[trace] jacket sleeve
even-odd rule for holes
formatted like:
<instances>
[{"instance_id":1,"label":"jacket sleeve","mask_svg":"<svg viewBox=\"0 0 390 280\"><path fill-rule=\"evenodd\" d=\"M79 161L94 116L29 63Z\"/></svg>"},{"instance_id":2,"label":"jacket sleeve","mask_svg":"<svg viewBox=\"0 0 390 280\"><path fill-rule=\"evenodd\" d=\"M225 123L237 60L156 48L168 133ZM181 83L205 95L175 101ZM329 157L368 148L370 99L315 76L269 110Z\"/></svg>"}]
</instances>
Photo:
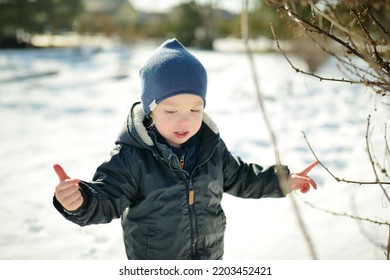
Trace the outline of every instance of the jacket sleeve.
<instances>
[{"instance_id":1,"label":"jacket sleeve","mask_svg":"<svg viewBox=\"0 0 390 280\"><path fill-rule=\"evenodd\" d=\"M247 163L241 160L241 158L233 156L228 150L224 142L222 141L223 166L224 182L224 192L228 193L235 196L243 198L263 198L270 197L277 198L286 196L291 190L282 190L281 184L279 184L279 175L288 177L290 174L288 167L284 166L278 166L274 165L264 169L262 166L252 163Z\"/></svg>"},{"instance_id":2,"label":"jacket sleeve","mask_svg":"<svg viewBox=\"0 0 390 280\"><path fill-rule=\"evenodd\" d=\"M84 199L83 205L78 209L74 211L66 211L54 196L53 203L56 209L67 219L81 226L92 224L107 223L115 218L119 218L127 207L132 204L138 193L136 181L134 174L135 166L134 160L132 160L126 152L122 151L122 147L118 145L112 152L110 158L98 167L91 182L82 181L79 183L81 192Z\"/></svg>"}]
</instances>

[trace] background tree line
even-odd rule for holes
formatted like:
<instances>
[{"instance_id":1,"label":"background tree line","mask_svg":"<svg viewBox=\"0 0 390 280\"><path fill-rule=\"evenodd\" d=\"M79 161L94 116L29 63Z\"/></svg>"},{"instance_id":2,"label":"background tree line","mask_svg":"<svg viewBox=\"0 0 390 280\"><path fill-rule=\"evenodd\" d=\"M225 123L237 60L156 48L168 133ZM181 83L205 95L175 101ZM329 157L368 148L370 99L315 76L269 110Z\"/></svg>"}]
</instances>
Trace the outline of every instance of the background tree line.
<instances>
[{"instance_id":1,"label":"background tree line","mask_svg":"<svg viewBox=\"0 0 390 280\"><path fill-rule=\"evenodd\" d=\"M47 32L58 33L66 30L70 30L74 29L74 24L76 19L83 9L82 1L74 0L0 0L0 36L15 32L15 30L20 29L30 33L40 33Z\"/></svg>"},{"instance_id":2,"label":"background tree line","mask_svg":"<svg viewBox=\"0 0 390 280\"><path fill-rule=\"evenodd\" d=\"M207 48L212 48L212 41L216 38L232 37L241 38L241 13L230 13L219 8L218 1L209 0L209 3L201 5L195 1L189 1L181 3L174 7L167 13L155 14L136 11L129 0L119 0L105 1L110 3L110 8L96 13L88 8L88 3L99 2L99 0L91 0L85 1L71 0L0 0L0 38L11 35L15 35L18 30L30 34L48 33L53 34L59 34L70 31L85 34L94 34L117 35L125 40L143 38L164 37L173 34L181 40L186 45L196 45ZM262 37L273 38L269 22L273 21L273 27L280 39L290 39L299 36L301 31L297 26L288 22L285 15L279 12L278 8L264 0L253 0L252 8L249 12L249 38L256 38ZM366 5L371 8L376 17L380 20L386 22L390 22L389 13L386 9L381 8L387 0L366 1ZM305 18L309 20L312 13L311 7L306 0L290 1L298 12ZM340 18L348 18L349 10L338 1L333 1L338 8L334 10ZM357 26L354 21L345 26L353 29ZM322 1L311 1L320 5ZM372 24L367 28L373 28Z\"/></svg>"},{"instance_id":3,"label":"background tree line","mask_svg":"<svg viewBox=\"0 0 390 280\"><path fill-rule=\"evenodd\" d=\"M15 35L18 30L30 34L38 34L42 33L59 34L72 31L84 34L96 34L117 35L125 40L141 38L162 37L173 34L179 38L186 45L196 45L207 48L212 47L212 42L215 38L232 37L241 38L241 13L233 14L218 8L218 1L210 0L208 4L201 5L195 1L190 1L178 4L165 14L150 14L139 11L135 11L131 4L128 0L117 0L109 1L111 8L97 14L88 9L87 1L68 0L0 0L0 38ZM286 24L276 8L262 0L254 0L253 7L250 11L249 23L250 37L254 38L263 37L272 38L272 33L268 22L273 20L274 28L280 38L292 38L300 31L294 25ZM310 16L310 8L305 1L294 1L297 9L302 12L306 18ZM377 18L389 20L385 9L376 9ZM377 1L370 1L369 5L375 7ZM340 15L349 11L340 9ZM95 1L89 0L89 4Z\"/></svg>"}]
</instances>

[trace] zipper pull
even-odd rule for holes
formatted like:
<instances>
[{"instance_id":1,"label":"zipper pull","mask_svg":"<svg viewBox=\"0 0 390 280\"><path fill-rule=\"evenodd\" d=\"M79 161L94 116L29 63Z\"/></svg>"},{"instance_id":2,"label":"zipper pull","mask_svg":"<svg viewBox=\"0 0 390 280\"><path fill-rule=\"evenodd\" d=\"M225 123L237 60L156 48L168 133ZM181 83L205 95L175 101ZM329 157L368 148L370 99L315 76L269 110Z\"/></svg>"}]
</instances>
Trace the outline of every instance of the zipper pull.
<instances>
[{"instance_id":1,"label":"zipper pull","mask_svg":"<svg viewBox=\"0 0 390 280\"><path fill-rule=\"evenodd\" d=\"M184 169L184 154L180 159L180 165L181 169Z\"/></svg>"},{"instance_id":2,"label":"zipper pull","mask_svg":"<svg viewBox=\"0 0 390 280\"><path fill-rule=\"evenodd\" d=\"M190 206L194 204L195 193L193 188L190 188L188 192L188 203Z\"/></svg>"}]
</instances>

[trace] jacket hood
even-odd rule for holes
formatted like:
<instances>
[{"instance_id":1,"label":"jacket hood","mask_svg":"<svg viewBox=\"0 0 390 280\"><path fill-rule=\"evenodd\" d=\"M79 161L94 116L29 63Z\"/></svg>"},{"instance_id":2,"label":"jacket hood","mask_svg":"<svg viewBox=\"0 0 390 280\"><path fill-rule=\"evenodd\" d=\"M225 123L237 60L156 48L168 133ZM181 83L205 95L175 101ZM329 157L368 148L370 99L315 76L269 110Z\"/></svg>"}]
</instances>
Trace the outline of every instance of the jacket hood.
<instances>
[{"instance_id":1,"label":"jacket hood","mask_svg":"<svg viewBox=\"0 0 390 280\"><path fill-rule=\"evenodd\" d=\"M116 145L120 143L141 148L148 149L152 149L154 145L154 140L150 137L146 128L144 125L144 120L146 116L144 112L142 107L141 102L136 102L132 107L129 114L124 122L124 123L116 141ZM210 116L203 112L203 125L206 125L216 137L220 133L216 124L210 117Z\"/></svg>"}]
</instances>

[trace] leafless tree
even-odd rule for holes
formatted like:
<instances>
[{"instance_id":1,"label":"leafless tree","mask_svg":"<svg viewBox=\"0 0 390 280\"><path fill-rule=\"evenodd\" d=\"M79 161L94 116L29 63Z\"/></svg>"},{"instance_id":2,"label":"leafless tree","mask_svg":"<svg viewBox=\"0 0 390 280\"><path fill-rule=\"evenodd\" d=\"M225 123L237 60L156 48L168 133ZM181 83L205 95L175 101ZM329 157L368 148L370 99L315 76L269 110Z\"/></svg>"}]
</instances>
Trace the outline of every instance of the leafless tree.
<instances>
[{"instance_id":1,"label":"leafless tree","mask_svg":"<svg viewBox=\"0 0 390 280\"><path fill-rule=\"evenodd\" d=\"M298 1L282 0L265 0L268 4L274 6L281 15L300 30L302 36L307 36L320 47L322 51L335 58L338 63L338 67L340 71L339 77L324 77L312 71L303 70L295 66L290 60L286 50L281 49L276 33L274 36L279 49L294 70L303 74L312 76L322 81L356 84L361 84L370 89L373 94L378 95L385 106L390 106L390 29L390 15L389 11L390 3L384 0L372 1L340 0L302 0ZM363 185L378 185L383 192L387 208L390 203L389 191L390 177L390 150L387 136L388 130L385 122L383 142L385 160L381 163L376 155L372 152L370 139L372 135L371 126L371 116L367 117L367 128L365 136L367 154L373 170L374 180L362 181L337 177L324 165L311 146L305 134L304 137L310 149L315 157L330 175L339 182ZM330 214L345 216L362 221L375 223L389 227L389 237L387 241L387 246L384 246L386 258L390 260L390 221L376 221L372 219L358 217L348 214L342 214L324 210ZM381 173L385 180L379 178ZM310 13L303 12L309 9Z\"/></svg>"},{"instance_id":2,"label":"leafless tree","mask_svg":"<svg viewBox=\"0 0 390 280\"><path fill-rule=\"evenodd\" d=\"M292 65L296 71L316 77L321 80L358 84L363 84L375 90L375 92L383 96L390 97L390 29L390 14L386 14L385 10L390 8L390 2L381 0L377 1L333 0L302 0L298 1L282 0L265 0L268 4L273 6L280 12L299 27L303 34L318 44L324 51L338 60L342 76L338 77L323 77L310 72L306 72ZM309 7L311 12L308 16L302 14L303 8Z\"/></svg>"},{"instance_id":3,"label":"leafless tree","mask_svg":"<svg viewBox=\"0 0 390 280\"><path fill-rule=\"evenodd\" d=\"M273 32L278 48L295 71L303 74L312 76L321 81L355 84L360 84L366 87L372 94L377 96L385 106L390 106L390 29L390 12L390 2L385 0L364 1L350 0L264 0L267 4L273 6L281 14L281 20L286 20L295 27L295 32L300 32L296 35L308 38L317 45L322 52L334 58L340 71L339 76L333 77L321 76L315 72L316 67L309 67L309 71L296 67L289 58L289 50L281 47L277 35ZM389 187L390 183L390 145L387 136L388 131L386 123L382 145L384 149L384 159L381 163L372 150L370 139L372 135L371 124L371 116L368 116L365 138L368 157L373 170L373 180L361 181L337 177L328 169L315 152L305 134L304 138L314 156L330 175L339 182L363 185L377 185L382 189L386 207L390 207ZM389 228L389 237L385 246L381 246L385 252L386 259L390 260L390 221L379 221L374 219L357 217L351 214L339 213L329 210L321 209L308 203L312 207L334 215L348 217L360 221L369 222ZM253 63L251 63L260 106L272 139L276 160L280 164L280 157L275 136L266 114L261 93L257 84L255 68ZM316 258L314 247L308 234L305 225L293 200L294 207L303 233L308 243L312 258ZM249 58L253 60L247 38L248 31L246 22L248 1L243 0L243 25L243 32Z\"/></svg>"},{"instance_id":4,"label":"leafless tree","mask_svg":"<svg viewBox=\"0 0 390 280\"><path fill-rule=\"evenodd\" d=\"M249 18L248 7L248 0L242 0L242 21L241 25L242 29L242 36L249 61L256 92L257 99L268 131L270 135L271 140L274 152L275 160L278 167L282 167L282 162L280 156L277 138L267 113L263 95L260 89L257 72L254 61L253 54L252 50L249 43L248 16ZM312 259L317 259L317 254L314 245L302 216L300 209L296 200L292 194L290 197L293 209L296 217L303 236L305 240ZM287 175L283 172L277 172L278 176L279 182L284 192L287 192L288 186Z\"/></svg>"}]
</instances>

